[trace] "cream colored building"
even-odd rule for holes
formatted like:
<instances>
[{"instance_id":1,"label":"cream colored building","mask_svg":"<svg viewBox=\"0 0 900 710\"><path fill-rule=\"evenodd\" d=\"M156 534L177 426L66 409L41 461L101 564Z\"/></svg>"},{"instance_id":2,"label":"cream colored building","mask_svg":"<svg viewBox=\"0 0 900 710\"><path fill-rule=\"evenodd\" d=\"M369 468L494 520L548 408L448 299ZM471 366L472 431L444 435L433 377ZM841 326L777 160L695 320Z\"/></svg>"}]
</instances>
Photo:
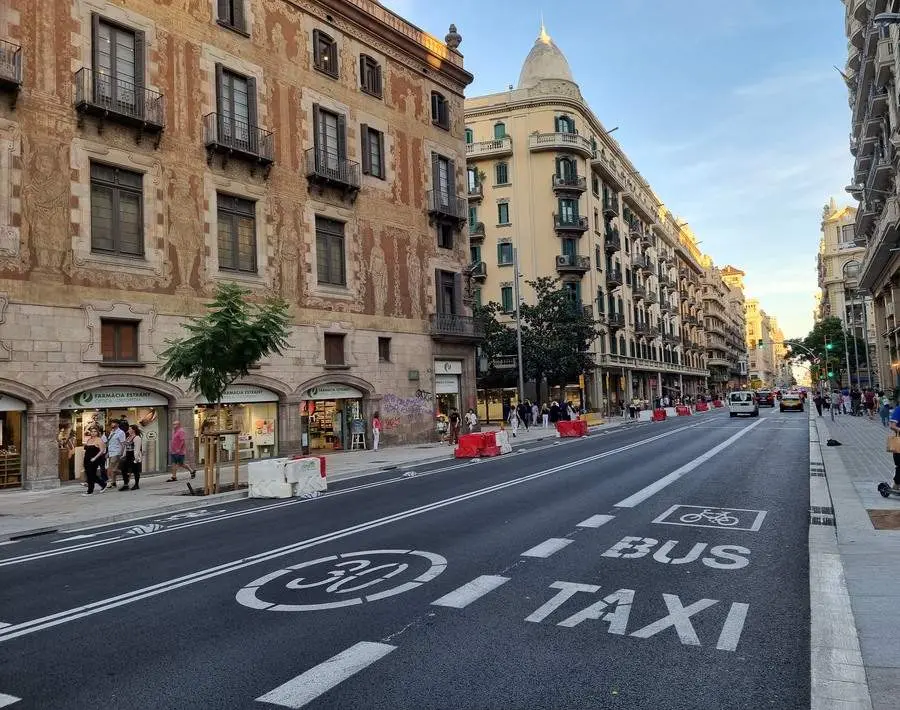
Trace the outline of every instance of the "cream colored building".
<instances>
[{"instance_id":1,"label":"cream colored building","mask_svg":"<svg viewBox=\"0 0 900 710\"><path fill-rule=\"evenodd\" d=\"M770 316L762 309L758 299L748 299L745 304L746 339L749 358L749 377L751 382L759 382L761 387L774 387L776 383L775 359L776 355L772 344L775 339Z\"/></svg>"},{"instance_id":2,"label":"cream colored building","mask_svg":"<svg viewBox=\"0 0 900 710\"><path fill-rule=\"evenodd\" d=\"M703 388L707 373L698 354L686 357L680 311L676 254L679 244L678 232L649 187L583 98L565 57L543 28L523 65L516 89L465 100L471 256L479 282L475 299L500 303L509 313L514 310L513 251L518 253L522 298L529 303L535 296L525 282L540 276L558 277L571 294L602 323L605 333L593 343L597 371L585 373L588 406L615 411L634 396L650 400L663 395L694 394Z\"/></svg>"},{"instance_id":3,"label":"cream colored building","mask_svg":"<svg viewBox=\"0 0 900 710\"><path fill-rule=\"evenodd\" d=\"M871 298L859 289L859 276L866 249L856 241L856 229L857 209L849 206L838 207L833 197L823 210L817 266L819 287L821 297L818 303L817 321L827 317L838 317L846 329L854 334L859 343L866 343L873 364L871 385L879 385L884 381L878 369L876 350L875 312ZM871 383L865 367L861 366L860 384L865 386Z\"/></svg>"},{"instance_id":4,"label":"cream colored building","mask_svg":"<svg viewBox=\"0 0 900 710\"><path fill-rule=\"evenodd\" d=\"M745 335L743 280L744 273L732 266L716 267L709 256L704 256L704 272L702 293L708 356L707 361L710 371L710 387L719 393L748 385L748 359Z\"/></svg>"}]
</instances>

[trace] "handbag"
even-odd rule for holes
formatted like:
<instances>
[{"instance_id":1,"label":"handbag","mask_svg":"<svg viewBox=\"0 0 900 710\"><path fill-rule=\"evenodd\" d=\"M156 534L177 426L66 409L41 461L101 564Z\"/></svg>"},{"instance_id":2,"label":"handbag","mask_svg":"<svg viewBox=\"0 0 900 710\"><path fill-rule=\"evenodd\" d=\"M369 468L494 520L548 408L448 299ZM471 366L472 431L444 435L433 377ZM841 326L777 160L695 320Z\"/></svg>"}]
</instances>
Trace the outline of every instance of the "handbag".
<instances>
[{"instance_id":1,"label":"handbag","mask_svg":"<svg viewBox=\"0 0 900 710\"><path fill-rule=\"evenodd\" d=\"M886 447L887 451L891 453L900 454L900 436L896 435L892 433L887 436Z\"/></svg>"}]
</instances>

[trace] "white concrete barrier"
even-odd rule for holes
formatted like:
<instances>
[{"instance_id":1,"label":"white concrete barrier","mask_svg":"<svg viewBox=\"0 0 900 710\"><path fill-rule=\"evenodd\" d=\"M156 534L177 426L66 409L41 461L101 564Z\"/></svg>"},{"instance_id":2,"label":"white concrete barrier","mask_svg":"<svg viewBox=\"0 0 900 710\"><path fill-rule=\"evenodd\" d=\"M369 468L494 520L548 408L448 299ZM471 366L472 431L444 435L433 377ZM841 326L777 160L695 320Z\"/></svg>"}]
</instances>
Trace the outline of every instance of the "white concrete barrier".
<instances>
[{"instance_id":1,"label":"white concrete barrier","mask_svg":"<svg viewBox=\"0 0 900 710\"><path fill-rule=\"evenodd\" d=\"M248 494L250 498L292 498L294 486L284 481L259 481L249 483L249 492Z\"/></svg>"},{"instance_id":2,"label":"white concrete barrier","mask_svg":"<svg viewBox=\"0 0 900 710\"><path fill-rule=\"evenodd\" d=\"M495 438L496 442L501 454L506 454L511 453L512 449L509 439L509 433L505 430L496 432Z\"/></svg>"},{"instance_id":3,"label":"white concrete barrier","mask_svg":"<svg viewBox=\"0 0 900 710\"><path fill-rule=\"evenodd\" d=\"M648 410L640 410L637 412L639 421L652 421L652 414L653 414L652 410L646 409Z\"/></svg>"},{"instance_id":4,"label":"white concrete barrier","mask_svg":"<svg viewBox=\"0 0 900 710\"><path fill-rule=\"evenodd\" d=\"M673 418L677 416L677 413L675 407L665 407L665 411L667 416L667 418Z\"/></svg>"},{"instance_id":5,"label":"white concrete barrier","mask_svg":"<svg viewBox=\"0 0 900 710\"><path fill-rule=\"evenodd\" d=\"M321 475L320 466L320 460L317 456L289 461L285 468L286 481L293 486L293 496L303 496L307 494L327 491L327 479Z\"/></svg>"}]
</instances>

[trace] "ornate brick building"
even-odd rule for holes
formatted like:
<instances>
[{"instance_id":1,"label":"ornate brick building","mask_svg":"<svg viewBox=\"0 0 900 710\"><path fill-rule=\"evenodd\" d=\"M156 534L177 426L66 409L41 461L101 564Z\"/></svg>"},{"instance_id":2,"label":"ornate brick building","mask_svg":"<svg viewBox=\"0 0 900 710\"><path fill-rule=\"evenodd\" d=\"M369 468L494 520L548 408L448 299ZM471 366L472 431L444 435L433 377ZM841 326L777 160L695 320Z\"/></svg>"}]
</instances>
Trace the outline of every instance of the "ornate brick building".
<instances>
[{"instance_id":1,"label":"ornate brick building","mask_svg":"<svg viewBox=\"0 0 900 710\"><path fill-rule=\"evenodd\" d=\"M253 376L233 387L226 399L239 435L223 441L224 456L250 459L295 450L303 434L314 448L350 448L353 434L379 409L390 441L418 440L433 433L435 410L469 406L474 400L474 330L467 297L468 243L459 230L465 223L463 90L473 77L465 71L455 28L440 42L372 0L7 0L0 8L0 434L0 484L43 488L78 475L80 435L87 421L123 417L143 423L149 448L145 469L164 468L168 433L176 417L192 432L203 416L205 403L182 383L164 382L156 374L165 340L181 335L184 317L200 313L219 281L235 281L260 296L276 292L292 303L295 324L286 356L261 363Z\"/></svg>"}]
</instances>

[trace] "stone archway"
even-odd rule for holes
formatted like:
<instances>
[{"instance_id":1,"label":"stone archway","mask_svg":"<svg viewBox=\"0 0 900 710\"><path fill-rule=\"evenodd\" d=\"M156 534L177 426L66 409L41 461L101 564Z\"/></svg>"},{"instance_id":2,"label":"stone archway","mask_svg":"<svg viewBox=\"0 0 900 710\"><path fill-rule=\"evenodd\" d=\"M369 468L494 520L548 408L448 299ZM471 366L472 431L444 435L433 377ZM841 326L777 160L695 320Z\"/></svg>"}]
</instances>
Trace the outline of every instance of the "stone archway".
<instances>
[{"instance_id":1,"label":"stone archway","mask_svg":"<svg viewBox=\"0 0 900 710\"><path fill-rule=\"evenodd\" d=\"M376 397L375 388L372 384L367 381L355 376L343 373L336 373L332 375L326 374L308 380L295 389L294 395L301 398L303 393L312 388L328 384L341 384L353 387L363 392L364 399L368 400Z\"/></svg>"},{"instance_id":2,"label":"stone archway","mask_svg":"<svg viewBox=\"0 0 900 710\"><path fill-rule=\"evenodd\" d=\"M112 372L108 374L86 378L66 385L54 391L47 399L51 402L58 404L62 400L79 392L102 387L135 387L155 392L168 398L172 404L185 396L184 391L170 382L149 376Z\"/></svg>"},{"instance_id":3,"label":"stone archway","mask_svg":"<svg viewBox=\"0 0 900 710\"><path fill-rule=\"evenodd\" d=\"M20 400L33 407L46 401L43 393L36 389L18 382L0 378L0 392Z\"/></svg>"}]
</instances>

